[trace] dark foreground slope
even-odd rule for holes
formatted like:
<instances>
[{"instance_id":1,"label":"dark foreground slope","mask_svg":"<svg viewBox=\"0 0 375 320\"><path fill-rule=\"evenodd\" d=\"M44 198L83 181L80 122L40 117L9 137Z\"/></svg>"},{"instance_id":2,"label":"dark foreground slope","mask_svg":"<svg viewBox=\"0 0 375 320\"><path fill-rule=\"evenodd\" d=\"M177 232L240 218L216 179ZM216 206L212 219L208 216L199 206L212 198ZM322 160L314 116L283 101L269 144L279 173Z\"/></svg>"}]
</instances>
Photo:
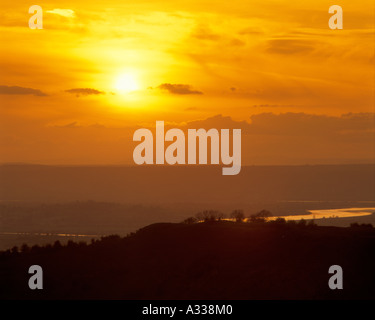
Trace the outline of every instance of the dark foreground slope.
<instances>
[{"instance_id":1,"label":"dark foreground slope","mask_svg":"<svg viewBox=\"0 0 375 320\"><path fill-rule=\"evenodd\" d=\"M375 299L375 229L362 227L352 228L315 227L270 223L244 223L216 222L189 225L181 224L157 224L151 225L126 238L108 237L88 245L71 243L67 246L54 245L42 248L25 249L23 253L3 252L0 256L0 299L36 299L222 299ZM35 264L42 266L44 273L44 290L30 290L28 286L28 267ZM328 270L331 265L339 265L343 268L344 290L329 290L328 285L329 277Z\"/></svg>"}]
</instances>

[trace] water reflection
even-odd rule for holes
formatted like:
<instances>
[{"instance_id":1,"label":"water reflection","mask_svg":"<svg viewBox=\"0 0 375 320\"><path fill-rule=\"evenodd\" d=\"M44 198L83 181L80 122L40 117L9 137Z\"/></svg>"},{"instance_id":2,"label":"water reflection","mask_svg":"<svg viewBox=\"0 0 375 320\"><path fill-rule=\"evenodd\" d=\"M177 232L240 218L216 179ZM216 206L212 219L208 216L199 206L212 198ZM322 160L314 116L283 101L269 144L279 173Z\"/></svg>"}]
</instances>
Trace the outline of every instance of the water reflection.
<instances>
[{"instance_id":1,"label":"water reflection","mask_svg":"<svg viewBox=\"0 0 375 320\"><path fill-rule=\"evenodd\" d=\"M294 215L274 217L269 218L268 220L274 220L278 218L283 218L286 220L299 220L303 219L308 220L312 219L335 218L345 218L352 217L367 216L375 213L375 207L371 207L369 208L350 208L332 209L308 210L309 214L301 215Z\"/></svg>"},{"instance_id":2,"label":"water reflection","mask_svg":"<svg viewBox=\"0 0 375 320\"><path fill-rule=\"evenodd\" d=\"M36 236L50 236L69 237L99 237L103 235L96 235L78 234L60 233L42 233L24 232L0 232L0 235L17 235Z\"/></svg>"}]
</instances>

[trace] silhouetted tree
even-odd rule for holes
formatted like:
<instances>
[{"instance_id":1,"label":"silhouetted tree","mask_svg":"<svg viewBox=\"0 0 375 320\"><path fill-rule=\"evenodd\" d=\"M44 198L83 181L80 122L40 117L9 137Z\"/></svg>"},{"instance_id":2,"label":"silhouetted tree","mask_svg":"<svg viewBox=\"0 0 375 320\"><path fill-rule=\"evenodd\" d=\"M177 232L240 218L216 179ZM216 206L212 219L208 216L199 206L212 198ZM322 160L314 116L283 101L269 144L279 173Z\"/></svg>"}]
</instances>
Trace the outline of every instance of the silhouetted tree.
<instances>
[{"instance_id":1,"label":"silhouetted tree","mask_svg":"<svg viewBox=\"0 0 375 320\"><path fill-rule=\"evenodd\" d=\"M361 224L362 227L371 228L373 228L373 225L370 223L366 224Z\"/></svg>"},{"instance_id":2,"label":"silhouetted tree","mask_svg":"<svg viewBox=\"0 0 375 320\"><path fill-rule=\"evenodd\" d=\"M53 248L56 249L60 249L62 246L59 240L58 240L54 242Z\"/></svg>"},{"instance_id":3,"label":"silhouetted tree","mask_svg":"<svg viewBox=\"0 0 375 320\"><path fill-rule=\"evenodd\" d=\"M14 246L11 250L12 253L18 253L19 251L17 246Z\"/></svg>"},{"instance_id":4,"label":"silhouetted tree","mask_svg":"<svg viewBox=\"0 0 375 320\"><path fill-rule=\"evenodd\" d=\"M213 222L219 220L221 220L224 216L224 214L218 211L214 210L205 210L205 211L197 213L196 216L196 217L198 221L209 222Z\"/></svg>"},{"instance_id":5,"label":"silhouetted tree","mask_svg":"<svg viewBox=\"0 0 375 320\"><path fill-rule=\"evenodd\" d=\"M363 224L365 223L360 224L356 223L351 223L350 226L352 228L357 228L361 227L364 228L373 228L372 224L368 223L370 224Z\"/></svg>"},{"instance_id":6,"label":"silhouetted tree","mask_svg":"<svg viewBox=\"0 0 375 320\"><path fill-rule=\"evenodd\" d=\"M38 245L33 245L31 248L31 252L34 253L36 253L41 251L41 247Z\"/></svg>"},{"instance_id":7,"label":"silhouetted tree","mask_svg":"<svg viewBox=\"0 0 375 320\"><path fill-rule=\"evenodd\" d=\"M220 221L225 218L225 214L221 212L217 212L217 220Z\"/></svg>"},{"instance_id":8,"label":"silhouetted tree","mask_svg":"<svg viewBox=\"0 0 375 320\"><path fill-rule=\"evenodd\" d=\"M193 224L197 222L197 219L193 217L189 217L185 219L185 221L184 219L182 223L187 224Z\"/></svg>"},{"instance_id":9,"label":"silhouetted tree","mask_svg":"<svg viewBox=\"0 0 375 320\"><path fill-rule=\"evenodd\" d=\"M282 218L280 217L276 219L272 222L279 224L285 224L286 222L285 218Z\"/></svg>"},{"instance_id":10,"label":"silhouetted tree","mask_svg":"<svg viewBox=\"0 0 375 320\"><path fill-rule=\"evenodd\" d=\"M230 216L231 218L235 219L236 222L243 222L245 218L245 216L243 210L240 210L239 209L232 211L232 212Z\"/></svg>"},{"instance_id":11,"label":"silhouetted tree","mask_svg":"<svg viewBox=\"0 0 375 320\"><path fill-rule=\"evenodd\" d=\"M25 243L21 246L21 251L22 253L26 253L30 251L30 250L29 246Z\"/></svg>"},{"instance_id":12,"label":"silhouetted tree","mask_svg":"<svg viewBox=\"0 0 375 320\"><path fill-rule=\"evenodd\" d=\"M67 243L67 247L69 248L73 248L77 246L77 244L71 240L70 239Z\"/></svg>"},{"instance_id":13,"label":"silhouetted tree","mask_svg":"<svg viewBox=\"0 0 375 320\"><path fill-rule=\"evenodd\" d=\"M250 221L253 222L265 222L267 218L271 217L272 215L270 211L266 210L261 210L261 211L257 213L250 216Z\"/></svg>"},{"instance_id":14,"label":"silhouetted tree","mask_svg":"<svg viewBox=\"0 0 375 320\"><path fill-rule=\"evenodd\" d=\"M205 210L207 211L203 211L204 222L211 222L215 221L214 211L212 210Z\"/></svg>"},{"instance_id":15,"label":"silhouetted tree","mask_svg":"<svg viewBox=\"0 0 375 320\"><path fill-rule=\"evenodd\" d=\"M195 216L196 220L199 222L204 221L203 213L202 212L198 212Z\"/></svg>"},{"instance_id":16,"label":"silhouetted tree","mask_svg":"<svg viewBox=\"0 0 375 320\"><path fill-rule=\"evenodd\" d=\"M309 227L316 227L317 225L313 219L311 221L310 219L307 225Z\"/></svg>"},{"instance_id":17,"label":"silhouetted tree","mask_svg":"<svg viewBox=\"0 0 375 320\"><path fill-rule=\"evenodd\" d=\"M270 211L266 210L262 210L256 214L258 217L267 218L272 216L272 213Z\"/></svg>"}]
</instances>

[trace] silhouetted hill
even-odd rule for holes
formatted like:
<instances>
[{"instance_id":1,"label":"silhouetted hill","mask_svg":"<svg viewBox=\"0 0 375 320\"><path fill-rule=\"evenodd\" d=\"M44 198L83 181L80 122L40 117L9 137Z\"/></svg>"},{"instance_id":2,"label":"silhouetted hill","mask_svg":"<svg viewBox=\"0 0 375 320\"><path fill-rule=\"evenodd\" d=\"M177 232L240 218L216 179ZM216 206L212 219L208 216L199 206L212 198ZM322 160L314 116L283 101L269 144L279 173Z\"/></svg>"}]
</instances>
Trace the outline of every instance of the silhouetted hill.
<instances>
[{"instance_id":1,"label":"silhouetted hill","mask_svg":"<svg viewBox=\"0 0 375 320\"><path fill-rule=\"evenodd\" d=\"M162 223L150 225L127 237L110 236L96 241L89 245L70 243L66 246L56 245L44 247L23 248L23 253L3 252L0 256L0 298L51 299L350 299L375 299L375 229L370 227L337 228L270 223L248 223L214 222L215 223L182 224ZM42 266L44 273L44 289L31 291L27 285L29 276L27 270L33 263ZM339 265L343 268L344 290L329 290L328 285L329 276L328 270L331 265Z\"/></svg>"}]
</instances>

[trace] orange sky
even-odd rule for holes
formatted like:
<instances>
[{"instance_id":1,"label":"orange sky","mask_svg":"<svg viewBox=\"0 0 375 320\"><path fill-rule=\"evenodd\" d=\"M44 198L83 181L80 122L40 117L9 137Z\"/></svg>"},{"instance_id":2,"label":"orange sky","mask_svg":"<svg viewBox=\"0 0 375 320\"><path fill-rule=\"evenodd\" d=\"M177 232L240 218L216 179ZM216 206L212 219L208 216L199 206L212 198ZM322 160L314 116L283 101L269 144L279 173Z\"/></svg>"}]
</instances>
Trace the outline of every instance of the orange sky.
<instances>
[{"instance_id":1,"label":"orange sky","mask_svg":"<svg viewBox=\"0 0 375 320\"><path fill-rule=\"evenodd\" d=\"M373 0L361 1L360 5L352 1L283 1L121 1L51 1L38 3L44 10L44 30L32 30L28 27L30 1L2 2L0 25L1 50L0 55L0 162L24 162L52 164L111 164L132 163L132 134L136 127L153 127L156 120L162 120L174 127L185 127L194 125L243 128L243 164L359 163L375 161L374 130L375 35L374 31L375 7ZM344 12L344 30L328 29L328 8L333 4L341 5Z\"/></svg>"}]
</instances>

